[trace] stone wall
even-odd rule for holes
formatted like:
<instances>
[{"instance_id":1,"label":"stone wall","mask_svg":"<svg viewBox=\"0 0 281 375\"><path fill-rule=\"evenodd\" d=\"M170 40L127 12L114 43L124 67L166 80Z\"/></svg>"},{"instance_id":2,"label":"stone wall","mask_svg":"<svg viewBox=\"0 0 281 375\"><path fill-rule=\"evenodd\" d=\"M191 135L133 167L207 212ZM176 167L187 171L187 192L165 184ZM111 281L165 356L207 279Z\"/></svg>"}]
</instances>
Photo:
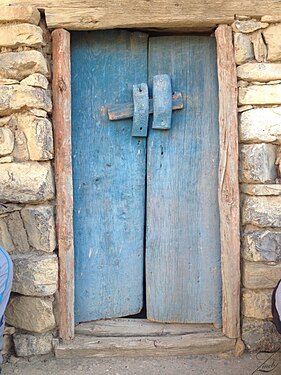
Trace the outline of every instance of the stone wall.
<instances>
[{"instance_id":1,"label":"stone wall","mask_svg":"<svg viewBox=\"0 0 281 375\"><path fill-rule=\"evenodd\" d=\"M280 182L281 134L281 24L275 23L273 18L264 17L260 20L238 20L233 24L235 55L237 66L238 88L240 159L241 207L242 275L242 338L249 350L276 350L281 347L280 337L271 321L271 296L273 288L281 277L281 186Z\"/></svg>"},{"instance_id":2,"label":"stone wall","mask_svg":"<svg viewBox=\"0 0 281 375\"><path fill-rule=\"evenodd\" d=\"M33 8L17 6L5 7L1 6L0 11L0 182L0 245L8 251L13 259L14 273L13 292L7 309L6 320L9 327L6 330L6 351L11 345L11 334L17 356L49 353L52 349L52 340L56 325L54 313L54 296L57 290L58 268L56 249L54 210L54 199L55 193L52 162L53 156L53 132L50 118L52 110L49 61L50 45L50 37L39 11Z\"/></svg>"}]
</instances>

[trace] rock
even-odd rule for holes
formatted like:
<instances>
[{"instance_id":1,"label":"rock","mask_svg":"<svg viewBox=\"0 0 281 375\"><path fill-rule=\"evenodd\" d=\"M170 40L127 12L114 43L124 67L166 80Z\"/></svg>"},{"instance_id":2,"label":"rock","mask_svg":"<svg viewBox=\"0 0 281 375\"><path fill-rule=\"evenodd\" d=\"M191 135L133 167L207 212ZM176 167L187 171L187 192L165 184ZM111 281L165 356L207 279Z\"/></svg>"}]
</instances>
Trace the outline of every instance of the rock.
<instances>
[{"instance_id":1,"label":"rock","mask_svg":"<svg viewBox=\"0 0 281 375\"><path fill-rule=\"evenodd\" d=\"M25 23L20 24L10 24L0 25L0 47L17 48L23 46L25 46L37 48L43 45L43 33L41 28L37 26Z\"/></svg>"},{"instance_id":2,"label":"rock","mask_svg":"<svg viewBox=\"0 0 281 375\"><path fill-rule=\"evenodd\" d=\"M242 21L236 20L232 25L233 31L236 32L247 33L251 33L259 29L263 29L267 27L268 27L268 23L255 21L251 20Z\"/></svg>"},{"instance_id":3,"label":"rock","mask_svg":"<svg viewBox=\"0 0 281 375\"><path fill-rule=\"evenodd\" d=\"M52 168L49 162L28 162L24 163L20 163L0 164L0 202L37 202L49 200L54 198L54 184Z\"/></svg>"},{"instance_id":4,"label":"rock","mask_svg":"<svg viewBox=\"0 0 281 375\"><path fill-rule=\"evenodd\" d=\"M25 295L36 296L47 296L52 295L57 291L58 275L58 264L57 257L54 253L53 255L46 255L42 256L32 255L27 256L19 255L12 257L14 268L14 276L12 288L13 292Z\"/></svg>"},{"instance_id":5,"label":"rock","mask_svg":"<svg viewBox=\"0 0 281 375\"><path fill-rule=\"evenodd\" d=\"M4 247L10 252L25 253L29 252L30 248L28 243L27 236L20 213L19 211L9 213L6 217L0 219L0 220L6 224L7 233L6 233L4 238L5 242L12 242L11 247Z\"/></svg>"},{"instance_id":6,"label":"rock","mask_svg":"<svg viewBox=\"0 0 281 375\"><path fill-rule=\"evenodd\" d=\"M38 335L34 335L21 333L17 333L13 335L13 339L17 356L22 357L26 357L30 356L47 354L51 352L53 348L52 344L53 338L53 334L49 333Z\"/></svg>"},{"instance_id":7,"label":"rock","mask_svg":"<svg viewBox=\"0 0 281 375\"><path fill-rule=\"evenodd\" d=\"M249 110L244 112L240 115L239 128L239 137L241 142L270 142L281 143L281 107L273 107L271 108L258 108Z\"/></svg>"},{"instance_id":8,"label":"rock","mask_svg":"<svg viewBox=\"0 0 281 375\"><path fill-rule=\"evenodd\" d=\"M52 301L48 298L43 298L24 296L12 296L6 310L6 320L8 324L20 329L32 332L42 333L46 332L55 328L55 321L53 311Z\"/></svg>"},{"instance_id":9,"label":"rock","mask_svg":"<svg viewBox=\"0 0 281 375\"><path fill-rule=\"evenodd\" d=\"M261 143L263 144L241 145L240 148L240 153L239 176L240 182L255 183L274 183L277 177L277 172L275 163L277 155L277 146L270 144Z\"/></svg>"},{"instance_id":10,"label":"rock","mask_svg":"<svg viewBox=\"0 0 281 375\"><path fill-rule=\"evenodd\" d=\"M242 313L245 317L249 318L262 319L272 319L271 308L271 303L272 289L255 290L247 289L242 290Z\"/></svg>"},{"instance_id":11,"label":"rock","mask_svg":"<svg viewBox=\"0 0 281 375\"><path fill-rule=\"evenodd\" d=\"M30 160L38 161L43 160L49 160L53 158L53 134L52 125L50 121L46 118L38 117L40 118L34 116L30 113L26 113L24 114L18 115L18 128L23 131L26 141L29 156Z\"/></svg>"},{"instance_id":12,"label":"rock","mask_svg":"<svg viewBox=\"0 0 281 375\"><path fill-rule=\"evenodd\" d=\"M13 335L15 333L15 329L14 327L5 325L4 334L5 335Z\"/></svg>"},{"instance_id":13,"label":"rock","mask_svg":"<svg viewBox=\"0 0 281 375\"><path fill-rule=\"evenodd\" d=\"M242 278L243 286L250 289L269 288L274 288L277 284L280 279L281 271L281 264L270 265L257 262L244 262L242 269Z\"/></svg>"},{"instance_id":14,"label":"rock","mask_svg":"<svg viewBox=\"0 0 281 375\"><path fill-rule=\"evenodd\" d=\"M4 335L3 338L3 348L1 353L4 357L9 354L12 350L13 346L13 343L12 336L8 335Z\"/></svg>"},{"instance_id":15,"label":"rock","mask_svg":"<svg viewBox=\"0 0 281 375\"><path fill-rule=\"evenodd\" d=\"M274 23L276 23L281 22L281 16L277 14L275 15L266 15L262 17L261 18L261 22Z\"/></svg>"},{"instance_id":16,"label":"rock","mask_svg":"<svg viewBox=\"0 0 281 375\"><path fill-rule=\"evenodd\" d=\"M237 76L242 79L248 81L252 81L267 82L281 79L281 64L279 63L266 63L268 64L262 63L248 63L238 66L237 68Z\"/></svg>"},{"instance_id":17,"label":"rock","mask_svg":"<svg viewBox=\"0 0 281 375\"><path fill-rule=\"evenodd\" d=\"M12 79L8 79L0 78L0 85L6 85L19 84L19 81Z\"/></svg>"},{"instance_id":18,"label":"rock","mask_svg":"<svg viewBox=\"0 0 281 375\"><path fill-rule=\"evenodd\" d=\"M14 158L11 156L7 156L5 157L0 157L0 163L10 163L14 161Z\"/></svg>"},{"instance_id":19,"label":"rock","mask_svg":"<svg viewBox=\"0 0 281 375\"><path fill-rule=\"evenodd\" d=\"M16 5L10 6L3 6L2 4L1 8L0 17L0 23L16 22L29 23L33 24L38 25L40 20L40 13L37 9L30 6L25 5L25 6Z\"/></svg>"},{"instance_id":20,"label":"rock","mask_svg":"<svg viewBox=\"0 0 281 375\"><path fill-rule=\"evenodd\" d=\"M40 87L47 90L49 83L46 77L43 75L39 73L34 73L21 81L20 84L23 85L31 86L36 87Z\"/></svg>"},{"instance_id":21,"label":"rock","mask_svg":"<svg viewBox=\"0 0 281 375\"><path fill-rule=\"evenodd\" d=\"M276 24L278 25L270 25L267 29L263 31L263 35L268 48L268 52L267 59L269 61L276 61L281 60L281 42L280 38L281 30L281 24Z\"/></svg>"},{"instance_id":22,"label":"rock","mask_svg":"<svg viewBox=\"0 0 281 375\"><path fill-rule=\"evenodd\" d=\"M274 325L271 321L258 320L246 318L242 319L242 338L247 348L251 352L260 352L264 351L269 352L275 352L280 350L280 335L277 331Z\"/></svg>"},{"instance_id":23,"label":"rock","mask_svg":"<svg viewBox=\"0 0 281 375\"><path fill-rule=\"evenodd\" d=\"M37 117L42 117L46 118L47 116L47 112L43 110L34 108L30 109L29 108L29 112L33 114Z\"/></svg>"},{"instance_id":24,"label":"rock","mask_svg":"<svg viewBox=\"0 0 281 375\"><path fill-rule=\"evenodd\" d=\"M9 232L6 222L1 218L0 219L0 246L5 249L10 253L14 251L15 251L15 247L13 243L12 238Z\"/></svg>"},{"instance_id":25,"label":"rock","mask_svg":"<svg viewBox=\"0 0 281 375\"><path fill-rule=\"evenodd\" d=\"M247 111L253 108L253 106L251 105L244 105L246 106L242 106L238 107L238 113L242 112Z\"/></svg>"},{"instance_id":26,"label":"rock","mask_svg":"<svg viewBox=\"0 0 281 375\"><path fill-rule=\"evenodd\" d=\"M17 161L27 161L30 159L27 145L27 141L25 135L23 131L19 129L17 129L14 134L15 136L15 144L14 149L12 155L15 159Z\"/></svg>"},{"instance_id":27,"label":"rock","mask_svg":"<svg viewBox=\"0 0 281 375\"><path fill-rule=\"evenodd\" d=\"M281 262L281 232L267 229L261 230L251 230L246 227L243 235L242 250L242 255L245 260L256 262Z\"/></svg>"},{"instance_id":28,"label":"rock","mask_svg":"<svg viewBox=\"0 0 281 375\"><path fill-rule=\"evenodd\" d=\"M251 35L251 40L253 44L255 59L259 62L266 62L267 58L267 47L262 36L262 33L260 29L252 34Z\"/></svg>"},{"instance_id":29,"label":"rock","mask_svg":"<svg viewBox=\"0 0 281 375\"><path fill-rule=\"evenodd\" d=\"M249 61L254 59L254 55L253 46L249 37L250 36L240 33L235 33L234 36L234 46L235 58L236 64L242 64Z\"/></svg>"},{"instance_id":30,"label":"rock","mask_svg":"<svg viewBox=\"0 0 281 375\"><path fill-rule=\"evenodd\" d=\"M30 245L37 250L46 252L50 252L54 251L56 247L55 224L54 214L54 210L53 206L47 205L45 206L28 206L22 209L21 214L27 234Z\"/></svg>"},{"instance_id":31,"label":"rock","mask_svg":"<svg viewBox=\"0 0 281 375\"><path fill-rule=\"evenodd\" d=\"M246 105L250 104L255 105L270 105L281 104L281 85L265 85L261 86L253 85L245 88L239 88L238 94L239 104L242 105Z\"/></svg>"},{"instance_id":32,"label":"rock","mask_svg":"<svg viewBox=\"0 0 281 375\"><path fill-rule=\"evenodd\" d=\"M13 133L10 129L6 128L1 128L0 131L0 156L4 156L9 154L13 151L14 145L14 137Z\"/></svg>"},{"instance_id":33,"label":"rock","mask_svg":"<svg viewBox=\"0 0 281 375\"><path fill-rule=\"evenodd\" d=\"M281 232L272 230L250 230L246 227L243 235L242 250L242 257L246 260L257 262L261 261L268 262L281 262Z\"/></svg>"},{"instance_id":34,"label":"rock","mask_svg":"<svg viewBox=\"0 0 281 375\"><path fill-rule=\"evenodd\" d=\"M270 196L274 195L276 196L281 195L281 184L270 184L266 185L260 184L256 185L250 184L241 184L240 187L240 191L245 194L251 195L266 196Z\"/></svg>"},{"instance_id":35,"label":"rock","mask_svg":"<svg viewBox=\"0 0 281 375\"><path fill-rule=\"evenodd\" d=\"M50 91L35 87L18 85L2 85L0 88L0 116L7 115L11 114L12 112L17 111L23 108L37 108L42 109L48 112L51 112L52 106Z\"/></svg>"},{"instance_id":36,"label":"rock","mask_svg":"<svg viewBox=\"0 0 281 375\"><path fill-rule=\"evenodd\" d=\"M20 81L25 78L35 73L39 73L49 77L47 62L42 53L38 51L23 51L21 52L9 52L0 54L0 78L9 79L15 79Z\"/></svg>"},{"instance_id":37,"label":"rock","mask_svg":"<svg viewBox=\"0 0 281 375\"><path fill-rule=\"evenodd\" d=\"M244 200L242 212L242 222L245 226L245 224L250 224L262 227L281 227L281 196L246 196Z\"/></svg>"}]
</instances>

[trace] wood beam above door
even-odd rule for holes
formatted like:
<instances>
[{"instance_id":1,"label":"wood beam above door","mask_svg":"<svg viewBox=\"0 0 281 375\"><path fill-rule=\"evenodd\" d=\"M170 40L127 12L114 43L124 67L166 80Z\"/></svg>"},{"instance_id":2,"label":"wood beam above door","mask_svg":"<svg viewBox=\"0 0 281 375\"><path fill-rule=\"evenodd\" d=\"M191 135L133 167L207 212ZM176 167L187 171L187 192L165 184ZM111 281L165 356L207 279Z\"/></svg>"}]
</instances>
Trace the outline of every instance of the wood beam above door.
<instances>
[{"instance_id":1,"label":"wood beam above door","mask_svg":"<svg viewBox=\"0 0 281 375\"><path fill-rule=\"evenodd\" d=\"M53 29L62 27L71 30L88 30L122 28L163 28L168 29L183 28L193 30L201 30L214 28L219 24L231 23L234 19L236 15L245 15L253 17L260 17L264 15L274 15L281 14L281 5L280 1L274 0L260 1L262 0L244 0L243 2L239 0L179 0L175 1L165 0L156 0L152 1L142 0L135 1L127 0L110 0L105 1L101 0L62 0L58 2L57 0L16 0L12 3L32 5L45 10L46 18L48 27ZM9 5L12 0L2 0L0 5Z\"/></svg>"}]
</instances>

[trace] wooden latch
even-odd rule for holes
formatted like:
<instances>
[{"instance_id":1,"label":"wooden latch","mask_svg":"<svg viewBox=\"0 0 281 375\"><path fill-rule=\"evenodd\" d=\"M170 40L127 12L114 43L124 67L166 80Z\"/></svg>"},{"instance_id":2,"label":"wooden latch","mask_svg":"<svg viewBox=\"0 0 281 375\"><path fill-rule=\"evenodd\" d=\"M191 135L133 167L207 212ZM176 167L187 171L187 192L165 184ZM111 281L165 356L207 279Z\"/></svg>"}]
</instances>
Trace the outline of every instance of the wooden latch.
<instances>
[{"instance_id":1,"label":"wooden latch","mask_svg":"<svg viewBox=\"0 0 281 375\"><path fill-rule=\"evenodd\" d=\"M183 95L179 92L172 93L172 88L170 75L165 74L153 76L153 98L149 100L148 93L148 87L146 83L142 83L137 85L133 85L133 103L118 104L112 105L108 108L108 112L109 120L114 121L133 117L132 137L147 137L148 123L149 114L153 114L153 118L152 129L166 130L171 128L172 110L179 110L183 108Z\"/></svg>"}]
</instances>

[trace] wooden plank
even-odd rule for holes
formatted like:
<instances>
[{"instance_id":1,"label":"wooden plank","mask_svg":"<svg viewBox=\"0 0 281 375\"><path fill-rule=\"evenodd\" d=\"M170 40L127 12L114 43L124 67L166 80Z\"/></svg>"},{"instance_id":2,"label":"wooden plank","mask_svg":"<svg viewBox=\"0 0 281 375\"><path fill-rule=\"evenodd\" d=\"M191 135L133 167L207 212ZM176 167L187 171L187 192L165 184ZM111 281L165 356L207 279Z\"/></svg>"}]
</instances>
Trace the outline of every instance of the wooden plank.
<instances>
[{"instance_id":1,"label":"wooden plank","mask_svg":"<svg viewBox=\"0 0 281 375\"><path fill-rule=\"evenodd\" d=\"M143 292L145 191L146 138L132 138L132 119L119 121L117 125L109 120L106 109L109 103L132 100L132 90L134 83L147 82L147 35L118 30L111 31L90 33L73 33L71 48L72 70L73 115L72 126L74 204L75 280L75 320L78 322L131 315L139 312L143 304Z\"/></svg>"},{"instance_id":2,"label":"wooden plank","mask_svg":"<svg viewBox=\"0 0 281 375\"><path fill-rule=\"evenodd\" d=\"M98 337L122 337L145 336L156 336L177 335L181 335L202 332L210 332L216 330L212 324L172 324L151 322L145 319L128 319L122 318L120 319L101 320L92 322L82 323L75 327L75 334L95 336Z\"/></svg>"},{"instance_id":3,"label":"wooden plank","mask_svg":"<svg viewBox=\"0 0 281 375\"><path fill-rule=\"evenodd\" d=\"M223 331L228 337L235 338L240 336L240 234L239 225L240 221L239 212L239 195L238 172L238 132L237 109L237 86L236 69L232 41L232 31L230 26L222 25L217 28L216 32L218 63L219 99L220 152L219 177L219 187L218 191L220 210L220 222L222 262L222 277L223 299L222 313L223 315Z\"/></svg>"},{"instance_id":4,"label":"wooden plank","mask_svg":"<svg viewBox=\"0 0 281 375\"><path fill-rule=\"evenodd\" d=\"M53 106L53 114L55 157L56 206L56 222L58 246L59 264L59 308L60 312L59 319L59 335L65 341L71 340L74 336L74 259L73 236L73 224L72 211L73 207L72 184L71 134L71 91L70 68L70 34L64 30L55 30L52 34L53 62L53 77L52 84Z\"/></svg>"},{"instance_id":5,"label":"wooden plank","mask_svg":"<svg viewBox=\"0 0 281 375\"><path fill-rule=\"evenodd\" d=\"M236 340L227 338L220 333L214 332L210 333L200 333L184 335L159 337L160 336L144 337L115 337L96 338L85 336L76 336L72 344L67 345L59 344L55 349L55 354L57 358L100 357L115 357L119 356L134 357L163 356L172 355L176 356L183 355L192 355L216 353L233 351Z\"/></svg>"},{"instance_id":6,"label":"wooden plank","mask_svg":"<svg viewBox=\"0 0 281 375\"><path fill-rule=\"evenodd\" d=\"M110 105L108 109L108 115L110 120L116 120L125 119L129 118L133 116L134 107L132 103L128 103L124 104L120 104ZM175 92L172 97L172 110L178 110L183 108L183 98L181 93L177 92ZM149 99L149 114L153 114L153 99Z\"/></svg>"},{"instance_id":7,"label":"wooden plank","mask_svg":"<svg viewBox=\"0 0 281 375\"><path fill-rule=\"evenodd\" d=\"M235 15L244 15L256 17L267 15L274 15L281 14L281 3L277 0L269 0L265 1L257 0L245 0L242 2L239 0L179 0L175 2L168 0L157 0L153 1L139 0L137 3L130 0L104 0L63 0L58 2L57 0L15 0L11 3L22 4L27 4L45 9L47 24L50 28L57 28L62 27L73 30L94 29L129 28L146 28L150 27L159 28L186 28L195 29L204 27L214 28L217 24L230 23L234 20ZM12 0L1 0L1 5L9 5Z\"/></svg>"},{"instance_id":8,"label":"wooden plank","mask_svg":"<svg viewBox=\"0 0 281 375\"><path fill-rule=\"evenodd\" d=\"M182 92L184 99L184 110L173 112L171 130L161 131L150 129L147 150L147 227L146 250L147 302L148 319L157 321L191 323L221 323L221 286L219 213L217 197L218 183L218 159L219 139L216 52L215 39L210 37L178 36L150 38L149 57L149 84L152 85L153 76L166 73L171 76L174 90Z\"/></svg>"}]
</instances>

